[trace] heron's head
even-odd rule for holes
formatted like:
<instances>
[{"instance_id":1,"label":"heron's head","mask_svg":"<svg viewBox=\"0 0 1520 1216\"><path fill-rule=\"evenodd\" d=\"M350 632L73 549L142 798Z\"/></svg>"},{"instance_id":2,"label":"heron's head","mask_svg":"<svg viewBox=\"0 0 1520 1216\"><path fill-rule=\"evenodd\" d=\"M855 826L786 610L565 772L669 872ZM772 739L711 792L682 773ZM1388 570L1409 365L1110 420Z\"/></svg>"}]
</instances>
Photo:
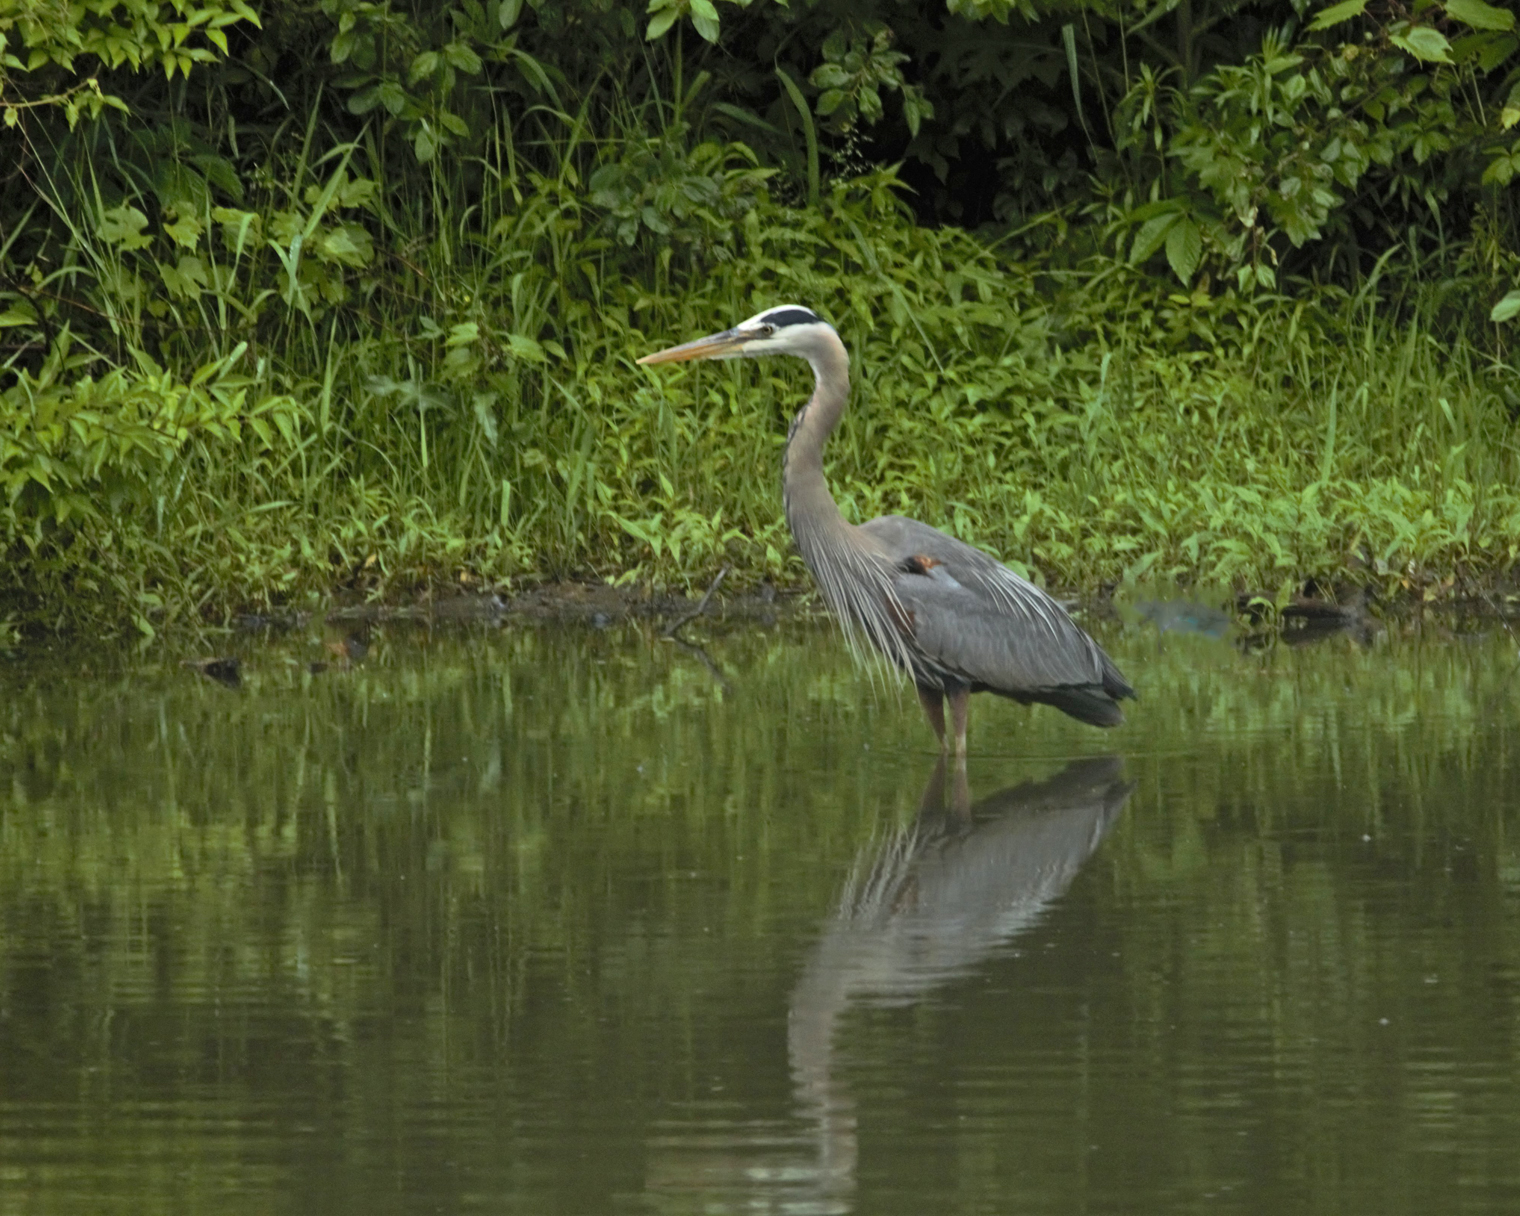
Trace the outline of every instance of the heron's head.
<instances>
[{"instance_id":1,"label":"heron's head","mask_svg":"<svg viewBox=\"0 0 1520 1216\"><path fill-rule=\"evenodd\" d=\"M650 354L636 361L645 365L705 359L720 359L785 354L811 359L825 342L838 340L833 328L810 310L798 305L780 305L761 312L728 330Z\"/></svg>"}]
</instances>

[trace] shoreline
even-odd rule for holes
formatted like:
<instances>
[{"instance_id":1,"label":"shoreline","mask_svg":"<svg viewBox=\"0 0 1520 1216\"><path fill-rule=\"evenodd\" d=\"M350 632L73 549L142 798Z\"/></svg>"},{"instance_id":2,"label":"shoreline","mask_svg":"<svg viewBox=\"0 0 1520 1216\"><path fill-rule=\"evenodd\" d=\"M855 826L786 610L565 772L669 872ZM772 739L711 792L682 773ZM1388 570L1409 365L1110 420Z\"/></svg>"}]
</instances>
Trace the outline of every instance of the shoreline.
<instances>
[{"instance_id":1,"label":"shoreline","mask_svg":"<svg viewBox=\"0 0 1520 1216\"><path fill-rule=\"evenodd\" d=\"M685 617L680 627L699 622L831 618L813 587L779 588L766 582L758 591L688 595L643 584L621 587L605 582L565 579L525 583L516 589L509 581L489 591L423 596L410 602L391 600L357 603L333 602L324 608L234 614L227 624L232 632L295 628L320 620L330 625L411 622L430 624L487 622L521 619L537 622L602 625L638 619L658 620ZM1296 622L1356 622L1406 619L1423 610L1498 620L1520 620L1520 581L1513 576L1494 580L1492 586L1429 598L1415 588L1389 598L1347 584L1326 594L1313 587L1277 610L1277 626L1273 626L1270 613L1252 606L1272 601L1267 593L1236 593L1232 620L1270 629ZM1206 594L1157 596L1161 588L1138 585L1121 599L1111 587L1089 595L1054 591L1049 594L1075 615L1117 620L1128 614L1150 621L1147 605L1174 603L1198 604L1230 616L1224 600ZM1162 632L1188 631L1158 626ZM696 611L710 597L704 611Z\"/></svg>"},{"instance_id":2,"label":"shoreline","mask_svg":"<svg viewBox=\"0 0 1520 1216\"><path fill-rule=\"evenodd\" d=\"M175 645L186 639L290 632L316 625L359 632L390 624L437 626L501 625L513 622L603 628L632 621L660 622L669 637L690 626L832 619L812 586L778 587L766 581L757 590L721 591L721 575L700 594L687 594L642 583L618 586L604 580L523 578L469 590L456 581L443 582L418 594L363 600L338 588L310 606L251 608L216 619L178 620L161 625L153 638L138 639L138 645ZM1163 585L1109 586L1091 594L1051 591L1052 596L1078 618L1143 624L1162 633L1211 633L1216 636L1293 638L1355 629L1365 633L1430 612L1462 619L1520 623L1520 572L1511 569L1480 585L1431 584L1381 596L1374 588L1348 582L1321 588L1310 579L1288 603L1273 610L1269 593L1233 593L1233 606L1225 595ZM81 632L14 628L10 640L0 631L0 656L84 641ZM1203 610L1211 619L1205 627L1188 608ZM129 635L97 635L100 641L123 642Z\"/></svg>"}]
</instances>

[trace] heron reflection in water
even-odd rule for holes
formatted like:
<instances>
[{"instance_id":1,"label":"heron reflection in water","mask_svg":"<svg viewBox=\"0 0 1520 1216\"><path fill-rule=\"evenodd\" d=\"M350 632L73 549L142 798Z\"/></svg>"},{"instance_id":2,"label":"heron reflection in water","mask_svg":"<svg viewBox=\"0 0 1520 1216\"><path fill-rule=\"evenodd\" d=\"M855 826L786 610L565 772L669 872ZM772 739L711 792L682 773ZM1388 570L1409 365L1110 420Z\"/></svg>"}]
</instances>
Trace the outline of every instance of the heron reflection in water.
<instances>
[{"instance_id":1,"label":"heron reflection in water","mask_svg":"<svg viewBox=\"0 0 1520 1216\"><path fill-rule=\"evenodd\" d=\"M1119 702L1136 694L1112 660L1054 599L989 555L914 519L888 514L856 527L843 518L823 474L822 452L849 399L848 354L835 329L806 307L786 305L766 310L728 330L642 357L640 365L783 354L804 358L815 373L815 391L791 424L783 465L783 497L786 517L799 551L857 655L860 636L913 680L925 713L944 750L965 755L969 694L986 690L1025 703L1046 703L1092 726L1114 726L1124 721ZM948 701L951 723L947 736L944 709Z\"/></svg>"},{"instance_id":2,"label":"heron reflection in water","mask_svg":"<svg viewBox=\"0 0 1520 1216\"><path fill-rule=\"evenodd\" d=\"M788 1048L798 1106L815 1123L820 1162L819 1181L833 1192L852 1190L856 1150L852 1099L834 1075L835 1036L840 1019L852 1004L906 1004L970 972L1015 937L1033 928L1050 903L1061 896L1112 826L1133 787L1121 778L1122 760L1110 757L1074 762L1051 779L1004 789L970 807L964 767L955 766L948 805L943 805L946 766L942 758L926 790L917 821L857 860L832 920L809 959L790 1001Z\"/></svg>"},{"instance_id":3,"label":"heron reflection in water","mask_svg":"<svg viewBox=\"0 0 1520 1216\"><path fill-rule=\"evenodd\" d=\"M838 1028L852 1004L908 1004L969 973L1039 921L1111 829L1132 789L1117 756L1074 762L1050 779L1013 786L970 805L964 767L957 763L946 798L946 762L941 758L925 791L916 822L861 852L791 995L788 1014L788 1054L797 1111L809 1124L807 1159L801 1159L777 1126L769 1125L745 1151L744 1137L728 1138L718 1152L693 1154L690 1141L668 1144L650 1185L655 1192L700 1192L707 1209L827 1214L851 1212L858 1151L854 1102L835 1071Z\"/></svg>"}]
</instances>

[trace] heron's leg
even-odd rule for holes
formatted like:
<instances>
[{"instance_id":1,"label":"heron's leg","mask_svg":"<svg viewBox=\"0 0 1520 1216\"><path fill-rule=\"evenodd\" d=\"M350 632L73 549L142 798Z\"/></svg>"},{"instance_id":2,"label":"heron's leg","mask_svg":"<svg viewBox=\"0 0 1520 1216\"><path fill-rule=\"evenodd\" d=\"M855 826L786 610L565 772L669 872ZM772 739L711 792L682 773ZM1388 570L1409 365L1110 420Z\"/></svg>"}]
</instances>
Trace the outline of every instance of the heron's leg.
<instances>
[{"instance_id":1,"label":"heron's leg","mask_svg":"<svg viewBox=\"0 0 1520 1216\"><path fill-rule=\"evenodd\" d=\"M942 699L943 695L939 689L919 684L916 687L920 702L929 723L935 732L940 742L942 753L946 750L947 743Z\"/></svg>"},{"instance_id":2,"label":"heron's leg","mask_svg":"<svg viewBox=\"0 0 1520 1216\"><path fill-rule=\"evenodd\" d=\"M950 816L967 829L970 825L970 802L965 753L963 749L955 758L954 771L950 802Z\"/></svg>"},{"instance_id":3,"label":"heron's leg","mask_svg":"<svg viewBox=\"0 0 1520 1216\"><path fill-rule=\"evenodd\" d=\"M951 720L954 737L954 754L963 758L966 754L966 740L969 712L969 703L970 689L964 685L949 691L947 695L950 702Z\"/></svg>"},{"instance_id":4,"label":"heron's leg","mask_svg":"<svg viewBox=\"0 0 1520 1216\"><path fill-rule=\"evenodd\" d=\"M919 820L928 820L941 814L944 809L944 790L946 767L945 755L941 753L922 796L919 811Z\"/></svg>"}]
</instances>

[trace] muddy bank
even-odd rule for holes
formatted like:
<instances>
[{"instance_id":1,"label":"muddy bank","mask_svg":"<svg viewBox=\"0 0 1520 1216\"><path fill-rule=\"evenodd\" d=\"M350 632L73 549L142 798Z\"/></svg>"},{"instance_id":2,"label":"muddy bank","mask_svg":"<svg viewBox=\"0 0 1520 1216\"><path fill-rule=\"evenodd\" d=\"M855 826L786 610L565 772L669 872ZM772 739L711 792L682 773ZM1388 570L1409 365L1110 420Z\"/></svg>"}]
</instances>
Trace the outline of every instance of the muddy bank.
<instances>
[{"instance_id":1,"label":"muddy bank","mask_svg":"<svg viewBox=\"0 0 1520 1216\"><path fill-rule=\"evenodd\" d=\"M237 614L230 623L239 631L297 628L319 619L335 625L357 625L393 622L442 623L492 623L516 618L534 621L603 626L632 619L674 622L699 615L705 619L766 622L824 613L816 596L806 591L779 591L768 584L753 592L690 597L646 587L619 587L603 583L562 581L501 587L484 593L428 595L407 603L338 603L324 610Z\"/></svg>"},{"instance_id":2,"label":"muddy bank","mask_svg":"<svg viewBox=\"0 0 1520 1216\"><path fill-rule=\"evenodd\" d=\"M691 626L761 624L827 618L827 611L811 586L780 588L767 583L743 592L711 584L702 594L686 595L645 585L615 586L599 580L530 581L525 579L482 589L445 583L406 598L365 601L346 588L317 606L252 609L224 617L184 623L160 632L160 638L201 636L228 627L238 634L281 633L323 624L342 634L366 635L370 628L393 623L421 626L507 626L514 621L602 628L629 621L645 621L663 632ZM1105 589L1088 596L1055 593L1057 599L1082 620L1115 620L1168 632L1298 638L1349 629L1368 637L1385 623L1410 622L1426 616L1448 622L1490 620L1520 631L1520 581L1512 573L1481 587L1400 590L1386 598L1364 588L1307 584L1286 604L1274 610L1271 595L1238 594L1234 599L1179 587ZM0 653L86 641L78 635L39 634L15 627L8 639L0 628Z\"/></svg>"},{"instance_id":3,"label":"muddy bank","mask_svg":"<svg viewBox=\"0 0 1520 1216\"><path fill-rule=\"evenodd\" d=\"M323 610L239 614L230 622L237 631L295 628L320 620L336 626L408 622L425 624L505 622L512 619L602 627L627 620L648 620L668 625L696 621L768 622L828 615L817 593L807 588L781 590L767 583L754 591L730 593L713 584L705 594L690 596L649 587L568 580L536 583L506 584L489 591L463 593L453 590L424 595L408 603L335 603ZM1055 595L1072 612L1099 619L1140 619L1163 631L1218 633L1218 626L1294 630L1374 625L1382 619L1406 621L1427 611L1450 616L1512 620L1520 619L1520 585L1508 578L1491 587L1435 597L1415 590L1384 598L1365 588L1308 585L1274 613L1269 594L1240 593L1230 602L1212 602L1208 596L1156 596L1137 589L1117 598L1112 587L1088 597Z\"/></svg>"}]
</instances>

